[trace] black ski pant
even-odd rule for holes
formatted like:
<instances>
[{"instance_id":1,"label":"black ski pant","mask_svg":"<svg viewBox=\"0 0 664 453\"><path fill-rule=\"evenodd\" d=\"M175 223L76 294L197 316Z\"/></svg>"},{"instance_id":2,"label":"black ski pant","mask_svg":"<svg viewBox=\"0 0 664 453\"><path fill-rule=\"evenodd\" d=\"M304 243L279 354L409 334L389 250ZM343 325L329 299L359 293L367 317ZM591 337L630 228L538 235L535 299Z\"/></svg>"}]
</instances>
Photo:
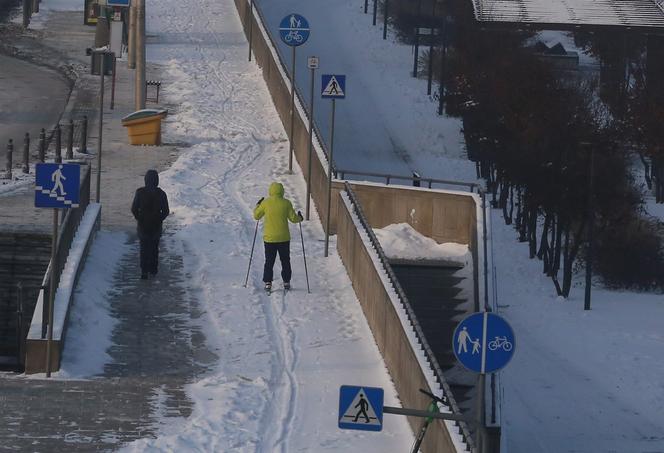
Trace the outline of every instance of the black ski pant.
<instances>
[{"instance_id":1,"label":"black ski pant","mask_svg":"<svg viewBox=\"0 0 664 453\"><path fill-rule=\"evenodd\" d=\"M148 272L156 274L158 269L159 237L144 237L140 239L140 265L142 274L147 274Z\"/></svg>"},{"instance_id":2,"label":"black ski pant","mask_svg":"<svg viewBox=\"0 0 664 453\"><path fill-rule=\"evenodd\" d=\"M265 250L265 261L263 278L263 282L272 282L273 278L273 268L276 258L278 252L282 269L281 274L283 282L290 282L292 272L290 262L290 252L289 254L290 241L284 242L272 243L264 242Z\"/></svg>"}]
</instances>

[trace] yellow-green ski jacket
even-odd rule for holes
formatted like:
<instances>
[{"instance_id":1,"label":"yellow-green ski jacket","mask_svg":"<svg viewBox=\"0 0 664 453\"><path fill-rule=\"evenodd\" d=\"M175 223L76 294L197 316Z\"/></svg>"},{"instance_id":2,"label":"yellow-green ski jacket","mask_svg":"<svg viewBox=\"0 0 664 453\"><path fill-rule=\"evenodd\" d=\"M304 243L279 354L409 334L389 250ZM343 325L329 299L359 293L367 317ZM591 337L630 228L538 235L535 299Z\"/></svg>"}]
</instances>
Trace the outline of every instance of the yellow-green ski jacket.
<instances>
[{"instance_id":1,"label":"yellow-green ski jacket","mask_svg":"<svg viewBox=\"0 0 664 453\"><path fill-rule=\"evenodd\" d=\"M256 221L265 217L263 232L263 236L264 242L271 243L285 242L290 241L290 235L288 223L289 219L292 223L299 223L300 219L294 210L290 201L284 198L284 189L282 183L273 182L269 188L269 197L261 202L253 211L253 216Z\"/></svg>"}]
</instances>

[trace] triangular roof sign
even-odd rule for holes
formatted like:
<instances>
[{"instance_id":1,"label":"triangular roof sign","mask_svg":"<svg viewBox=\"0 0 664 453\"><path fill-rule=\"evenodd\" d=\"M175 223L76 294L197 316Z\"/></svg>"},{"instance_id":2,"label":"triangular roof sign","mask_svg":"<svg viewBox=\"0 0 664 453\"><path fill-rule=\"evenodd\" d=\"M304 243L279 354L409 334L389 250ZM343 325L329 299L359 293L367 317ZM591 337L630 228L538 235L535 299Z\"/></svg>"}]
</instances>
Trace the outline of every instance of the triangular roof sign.
<instances>
[{"instance_id":1,"label":"triangular roof sign","mask_svg":"<svg viewBox=\"0 0 664 453\"><path fill-rule=\"evenodd\" d=\"M364 389L361 387L357 394L353 399L351 403L342 416L339 421L341 423L354 423L371 426L372 425L381 426L381 422L378 418L374 409ZM360 403L363 399L364 403Z\"/></svg>"},{"instance_id":2,"label":"triangular roof sign","mask_svg":"<svg viewBox=\"0 0 664 453\"><path fill-rule=\"evenodd\" d=\"M327 85L323 91L323 95L328 96L337 96L341 97L345 96L341 86L335 76L333 75L330 79Z\"/></svg>"}]
</instances>

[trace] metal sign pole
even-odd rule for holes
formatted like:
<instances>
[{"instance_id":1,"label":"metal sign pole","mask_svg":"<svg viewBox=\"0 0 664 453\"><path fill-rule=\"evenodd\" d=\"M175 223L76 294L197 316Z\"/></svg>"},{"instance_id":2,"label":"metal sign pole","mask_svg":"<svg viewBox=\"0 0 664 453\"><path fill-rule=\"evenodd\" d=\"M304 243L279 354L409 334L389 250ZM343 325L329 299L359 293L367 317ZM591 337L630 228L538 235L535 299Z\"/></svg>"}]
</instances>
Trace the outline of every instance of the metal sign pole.
<instances>
[{"instance_id":1,"label":"metal sign pole","mask_svg":"<svg viewBox=\"0 0 664 453\"><path fill-rule=\"evenodd\" d=\"M311 64L310 97L309 140L308 159L307 182L306 208L305 215L306 220L310 220L310 209L311 187L311 180L313 144L314 100L314 80L315 66Z\"/></svg>"},{"instance_id":2,"label":"metal sign pole","mask_svg":"<svg viewBox=\"0 0 664 453\"><path fill-rule=\"evenodd\" d=\"M293 174L292 167L293 160L294 142L293 138L294 130L294 108L295 86L295 73L296 51L296 46L292 46L292 55L291 88L291 110L290 133L289 160L289 173Z\"/></svg>"},{"instance_id":3,"label":"metal sign pole","mask_svg":"<svg viewBox=\"0 0 664 453\"><path fill-rule=\"evenodd\" d=\"M588 226L587 235L588 244L586 262L586 268L584 302L584 310L591 310L592 269L594 239L593 235L594 209L593 203L594 199L593 195L594 187L594 148L590 145L586 145L590 152L589 165L589 182L587 208L587 222Z\"/></svg>"},{"instance_id":4,"label":"metal sign pole","mask_svg":"<svg viewBox=\"0 0 664 453\"><path fill-rule=\"evenodd\" d=\"M389 13L388 15L389 0L384 0L384 13L383 34L383 40L386 40L387 35L388 17Z\"/></svg>"},{"instance_id":5,"label":"metal sign pole","mask_svg":"<svg viewBox=\"0 0 664 453\"><path fill-rule=\"evenodd\" d=\"M336 99L332 97L331 131L330 146L330 152L328 158L328 174L327 207L326 226L325 233L326 231L324 256L328 257L330 229L331 198L332 182L333 151L334 145L335 108L335 103Z\"/></svg>"},{"instance_id":6,"label":"metal sign pole","mask_svg":"<svg viewBox=\"0 0 664 453\"><path fill-rule=\"evenodd\" d=\"M54 207L53 212L52 244L51 255L50 284L48 301L42 300L43 304L48 303L48 325L46 351L46 377L51 378L51 357L53 333L54 303L54 299L56 288L56 271L55 273L56 265L57 237L58 235L58 209Z\"/></svg>"},{"instance_id":7,"label":"metal sign pole","mask_svg":"<svg viewBox=\"0 0 664 453\"><path fill-rule=\"evenodd\" d=\"M113 60L112 81L111 97L110 108L112 111L114 108L115 86L116 84L116 58L114 53Z\"/></svg>"},{"instance_id":8,"label":"metal sign pole","mask_svg":"<svg viewBox=\"0 0 664 453\"><path fill-rule=\"evenodd\" d=\"M413 77L417 77L418 70L419 48L419 28L415 28L415 36L414 55L413 68L412 75Z\"/></svg>"},{"instance_id":9,"label":"metal sign pole","mask_svg":"<svg viewBox=\"0 0 664 453\"><path fill-rule=\"evenodd\" d=\"M253 16L254 0L250 0L249 21L249 56L248 60L251 61L252 59L252 46L253 24Z\"/></svg>"},{"instance_id":10,"label":"metal sign pole","mask_svg":"<svg viewBox=\"0 0 664 453\"><path fill-rule=\"evenodd\" d=\"M101 169L102 147L103 123L104 86L105 60L105 53L100 53L101 58L100 85L100 94L99 117L99 121L97 155L97 168L96 191L96 195L95 199L98 204L100 201L100 181Z\"/></svg>"}]
</instances>

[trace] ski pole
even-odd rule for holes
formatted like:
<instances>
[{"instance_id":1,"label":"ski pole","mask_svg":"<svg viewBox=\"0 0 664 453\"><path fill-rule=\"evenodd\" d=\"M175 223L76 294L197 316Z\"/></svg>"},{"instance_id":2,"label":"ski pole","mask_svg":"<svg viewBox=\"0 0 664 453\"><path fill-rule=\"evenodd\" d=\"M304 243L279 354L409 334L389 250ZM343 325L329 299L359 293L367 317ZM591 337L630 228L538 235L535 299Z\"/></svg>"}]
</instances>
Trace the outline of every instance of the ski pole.
<instances>
[{"instance_id":1,"label":"ski pole","mask_svg":"<svg viewBox=\"0 0 664 453\"><path fill-rule=\"evenodd\" d=\"M302 245L304 263L305 269L305 273L308 293L312 293L310 291L309 283L307 266L306 261L306 257L304 245L303 235L302 230L302 226L301 222L299 222L300 228L301 241Z\"/></svg>"},{"instance_id":2,"label":"ski pole","mask_svg":"<svg viewBox=\"0 0 664 453\"><path fill-rule=\"evenodd\" d=\"M244 286L245 288L247 287L250 269L256 240L258 228L260 220L257 220L255 230L250 256L250 258L247 272Z\"/></svg>"}]
</instances>

